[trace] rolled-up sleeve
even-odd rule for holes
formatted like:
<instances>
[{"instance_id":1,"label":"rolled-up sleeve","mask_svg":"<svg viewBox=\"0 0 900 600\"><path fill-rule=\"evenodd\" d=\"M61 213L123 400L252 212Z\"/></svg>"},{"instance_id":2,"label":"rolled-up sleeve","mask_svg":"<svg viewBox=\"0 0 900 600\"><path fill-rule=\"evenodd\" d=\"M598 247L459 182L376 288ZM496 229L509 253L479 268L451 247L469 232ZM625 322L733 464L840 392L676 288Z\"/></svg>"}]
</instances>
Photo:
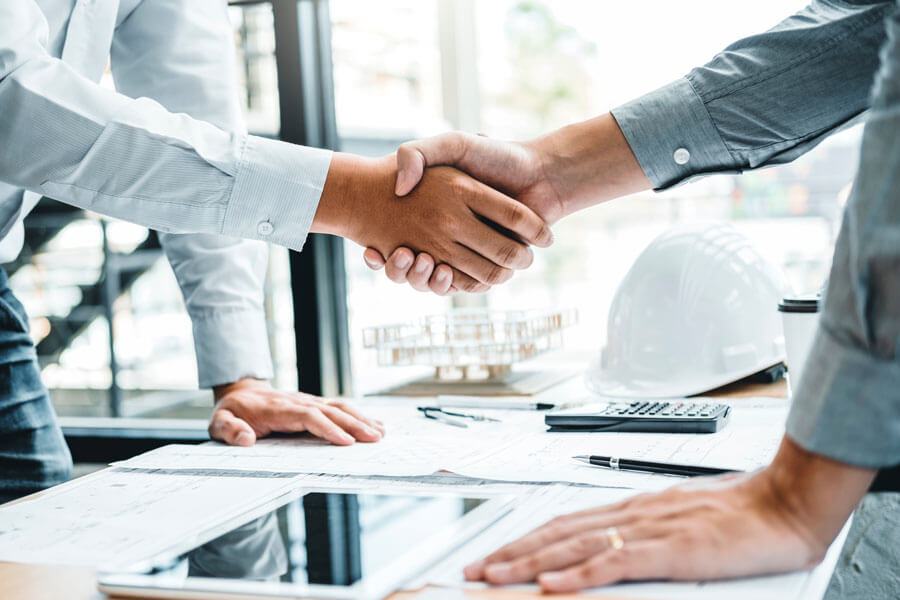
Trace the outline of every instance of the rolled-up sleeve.
<instances>
[{"instance_id":1,"label":"rolled-up sleeve","mask_svg":"<svg viewBox=\"0 0 900 600\"><path fill-rule=\"evenodd\" d=\"M47 53L47 22L33 0L0 3L0 137L0 181L113 217L124 219L165 232L210 233L268 241L301 250L318 204L330 162L331 153L224 130L183 113L175 114L149 98L133 98L100 87Z\"/></svg>"},{"instance_id":2,"label":"rolled-up sleeve","mask_svg":"<svg viewBox=\"0 0 900 600\"><path fill-rule=\"evenodd\" d=\"M818 144L833 131L855 122L869 106L869 91L878 63L878 50L884 39L884 18L893 10L894 2L851 2L835 0L818 0L766 32L739 40L715 56L711 61L670 84L611 110L647 177L657 189L667 188L701 174L732 172L789 162Z\"/></svg>"},{"instance_id":3,"label":"rolled-up sleeve","mask_svg":"<svg viewBox=\"0 0 900 600\"><path fill-rule=\"evenodd\" d=\"M787 435L807 449L853 465L876 468L900 464L900 16L896 13L887 20L888 42L882 53L882 62L874 87L871 113L864 131L859 170L845 213L837 245L819 329L795 396L787 424Z\"/></svg>"}]
</instances>

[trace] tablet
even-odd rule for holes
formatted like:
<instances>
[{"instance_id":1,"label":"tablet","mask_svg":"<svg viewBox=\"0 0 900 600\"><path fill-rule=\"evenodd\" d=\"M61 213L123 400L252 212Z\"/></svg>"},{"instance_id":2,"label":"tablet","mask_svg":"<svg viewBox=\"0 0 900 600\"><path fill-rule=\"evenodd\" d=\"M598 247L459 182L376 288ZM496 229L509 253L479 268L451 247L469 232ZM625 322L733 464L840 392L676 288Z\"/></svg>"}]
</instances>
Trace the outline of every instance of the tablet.
<instances>
[{"instance_id":1,"label":"tablet","mask_svg":"<svg viewBox=\"0 0 900 600\"><path fill-rule=\"evenodd\" d=\"M381 491L309 490L289 494L203 534L192 541L149 560L97 576L99 589L108 594L149 598L219 598L238 599L309 598L359 600L383 598L414 578L508 513L512 507L512 497Z\"/></svg>"}]
</instances>

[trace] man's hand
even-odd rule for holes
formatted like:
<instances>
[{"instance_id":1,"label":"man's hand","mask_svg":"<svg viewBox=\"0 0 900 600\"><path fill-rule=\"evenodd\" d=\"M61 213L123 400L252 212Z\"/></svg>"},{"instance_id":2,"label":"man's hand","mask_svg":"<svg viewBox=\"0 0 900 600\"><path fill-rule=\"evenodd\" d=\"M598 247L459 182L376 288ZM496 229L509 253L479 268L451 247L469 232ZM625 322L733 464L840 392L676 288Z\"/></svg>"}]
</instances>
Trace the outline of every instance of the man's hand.
<instances>
[{"instance_id":1,"label":"man's hand","mask_svg":"<svg viewBox=\"0 0 900 600\"><path fill-rule=\"evenodd\" d=\"M252 446L258 438L274 432L290 433L307 431L337 445L352 445L354 441L367 442L376 442L384 436L385 430L383 423L367 417L351 404L338 400L328 400L297 392L285 392L274 389L266 380L243 379L235 383L214 387L215 407L208 430L211 437L232 445Z\"/></svg>"},{"instance_id":2,"label":"man's hand","mask_svg":"<svg viewBox=\"0 0 900 600\"><path fill-rule=\"evenodd\" d=\"M524 143L506 142L454 131L425 140L404 143L397 150L398 173L395 190L396 196L407 196L418 184L429 165L452 165L528 206L550 226L563 215L559 195L545 175L542 156L535 146ZM418 291L431 291L440 295L452 294L459 290L452 269L445 265L435 265L434 258L426 253L414 254L409 248L401 247L392 252L389 260L385 261L383 254L374 248L367 248L363 258L370 268L377 270L384 267L387 277L397 283L407 282Z\"/></svg>"},{"instance_id":3,"label":"man's hand","mask_svg":"<svg viewBox=\"0 0 900 600\"><path fill-rule=\"evenodd\" d=\"M464 133L448 133L424 140L405 143L398 150L398 175L395 191L399 197L415 188L426 167L437 165L452 165L523 203L551 225L563 217L585 207L651 187L614 118L607 114L600 117L563 128L546 136L522 143L501 141ZM386 275L398 284L408 281L415 289L443 294L454 291L456 280L443 267L429 268L435 261L430 257L414 253L408 248L397 248L390 255L370 247L363 256L369 268L378 269L386 266Z\"/></svg>"},{"instance_id":4,"label":"man's hand","mask_svg":"<svg viewBox=\"0 0 900 600\"><path fill-rule=\"evenodd\" d=\"M516 199L530 208L551 226L565 214L562 196L563 182L550 179L547 168L550 157L537 141L520 143L497 140L488 137L458 132L451 132L423 140L406 142L397 149L398 172L395 191L398 196L405 196L415 189L427 167L439 165L450 165L463 171L482 182Z\"/></svg>"},{"instance_id":5,"label":"man's hand","mask_svg":"<svg viewBox=\"0 0 900 600\"><path fill-rule=\"evenodd\" d=\"M504 282L512 276L513 270L529 267L534 257L528 245L549 246L552 242L552 234L544 221L524 205L450 167L429 168L414 192L403 198L395 197L396 158L366 159L344 154L335 154L311 230L338 234L386 255L401 246L429 254L436 262L449 264L453 271L454 286L466 291L484 291L488 286ZM497 226L508 233L500 233Z\"/></svg>"},{"instance_id":6,"label":"man's hand","mask_svg":"<svg viewBox=\"0 0 900 600\"><path fill-rule=\"evenodd\" d=\"M760 472L698 479L658 494L640 495L621 503L560 517L464 569L466 578L500 584L537 581L545 592L567 592L629 580L667 579L676 580L709 580L804 569L817 564L871 483L876 472L847 465L807 452L786 438L773 464Z\"/></svg>"}]
</instances>

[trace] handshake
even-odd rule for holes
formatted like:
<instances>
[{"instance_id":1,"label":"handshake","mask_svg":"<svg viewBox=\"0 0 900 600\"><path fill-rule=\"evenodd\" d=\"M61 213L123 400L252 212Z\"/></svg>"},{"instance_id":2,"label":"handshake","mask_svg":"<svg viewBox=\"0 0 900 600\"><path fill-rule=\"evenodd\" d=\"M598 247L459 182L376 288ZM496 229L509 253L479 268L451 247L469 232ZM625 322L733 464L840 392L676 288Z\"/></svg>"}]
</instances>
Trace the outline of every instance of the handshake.
<instances>
[{"instance_id":1,"label":"handshake","mask_svg":"<svg viewBox=\"0 0 900 600\"><path fill-rule=\"evenodd\" d=\"M448 133L430 139L403 144L394 155L373 159L338 153L334 155L311 231L343 236L367 248L364 259L373 270L385 267L390 280L410 283L415 289L440 294L484 291L511 278L514 270L528 268L534 259L530 246L547 247L554 241L549 226L568 214L609 199L652 187L613 117L608 113L594 119L566 127L529 142L508 142L462 133Z\"/></svg>"},{"instance_id":2,"label":"handshake","mask_svg":"<svg viewBox=\"0 0 900 600\"><path fill-rule=\"evenodd\" d=\"M459 291L482 292L511 278L514 270L530 267L534 256L529 246L548 247L554 239L548 226L562 216L560 197L555 185L547 178L543 158L538 148L528 144L509 143L461 133L450 133L426 140L406 143L394 155L372 160L344 154L335 154L312 230L338 234L366 247L365 260L372 269L386 268L387 277L396 282L408 281L415 289L443 295Z\"/></svg>"}]
</instances>

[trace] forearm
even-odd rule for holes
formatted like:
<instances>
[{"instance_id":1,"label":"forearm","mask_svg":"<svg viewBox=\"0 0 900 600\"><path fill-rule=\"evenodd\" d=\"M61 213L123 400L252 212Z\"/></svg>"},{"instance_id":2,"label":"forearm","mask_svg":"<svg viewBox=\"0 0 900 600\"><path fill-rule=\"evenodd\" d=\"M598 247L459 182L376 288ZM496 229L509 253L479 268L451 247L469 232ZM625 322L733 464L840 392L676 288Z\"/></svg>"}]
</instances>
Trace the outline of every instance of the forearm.
<instances>
[{"instance_id":1,"label":"forearm","mask_svg":"<svg viewBox=\"0 0 900 600\"><path fill-rule=\"evenodd\" d=\"M770 30L735 42L703 66L693 69L684 77L611 110L637 158L655 189L669 188L695 176L717 173L733 173L791 161L811 149L836 130L855 122L868 107L872 82L878 63L878 50L884 39L884 17L894 10L895 2L837 2L815 0L807 7Z\"/></svg>"},{"instance_id":2,"label":"forearm","mask_svg":"<svg viewBox=\"0 0 900 600\"><path fill-rule=\"evenodd\" d=\"M169 111L149 98L133 98L104 88L75 72L69 65L48 55L42 34L47 25L40 10L31 0L23 3L0 3L0 115L0 138L5 144L0 156L0 181L77 206L162 231L212 233L268 241L300 250L315 211L331 153L223 130L206 122Z\"/></svg>"},{"instance_id":3,"label":"forearm","mask_svg":"<svg viewBox=\"0 0 900 600\"><path fill-rule=\"evenodd\" d=\"M551 183L560 200L563 216L610 199L649 189L653 186L642 169L613 116L609 113L593 119L567 126L526 144L532 146L538 154L544 178Z\"/></svg>"},{"instance_id":4,"label":"forearm","mask_svg":"<svg viewBox=\"0 0 900 600\"><path fill-rule=\"evenodd\" d=\"M763 493L769 493L773 510L778 511L816 548L824 553L867 491L877 472L873 470L852 466L806 450L786 435L776 456L768 467L759 473L756 479L762 484Z\"/></svg>"}]
</instances>

